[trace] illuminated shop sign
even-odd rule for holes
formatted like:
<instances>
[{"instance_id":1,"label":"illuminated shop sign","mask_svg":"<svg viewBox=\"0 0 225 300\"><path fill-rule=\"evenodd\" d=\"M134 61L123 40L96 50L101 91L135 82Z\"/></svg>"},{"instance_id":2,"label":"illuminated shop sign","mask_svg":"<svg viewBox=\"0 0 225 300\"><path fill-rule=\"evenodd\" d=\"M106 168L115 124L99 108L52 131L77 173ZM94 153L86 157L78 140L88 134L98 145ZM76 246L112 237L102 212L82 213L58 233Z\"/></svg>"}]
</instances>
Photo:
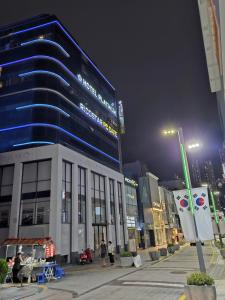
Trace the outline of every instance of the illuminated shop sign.
<instances>
[{"instance_id":1,"label":"illuminated shop sign","mask_svg":"<svg viewBox=\"0 0 225 300\"><path fill-rule=\"evenodd\" d=\"M78 79L86 89L90 91L90 93L94 95L98 101L102 103L105 107L115 115L116 115L116 111L115 108L114 108L103 98L101 94L99 94L93 86L88 82L79 74L77 75Z\"/></svg>"},{"instance_id":2,"label":"illuminated shop sign","mask_svg":"<svg viewBox=\"0 0 225 300\"><path fill-rule=\"evenodd\" d=\"M127 216L127 227L131 228L135 228L136 226L135 217L131 216Z\"/></svg>"},{"instance_id":3,"label":"illuminated shop sign","mask_svg":"<svg viewBox=\"0 0 225 300\"><path fill-rule=\"evenodd\" d=\"M132 179L130 179L126 177L125 178L125 182L135 187L139 186L138 185L136 181Z\"/></svg>"},{"instance_id":4,"label":"illuminated shop sign","mask_svg":"<svg viewBox=\"0 0 225 300\"><path fill-rule=\"evenodd\" d=\"M85 104L80 103L80 109L87 115L92 119L99 125L102 127L111 134L116 137L118 137L118 134L116 130L115 130L108 124L100 118L94 113L84 105Z\"/></svg>"}]
</instances>

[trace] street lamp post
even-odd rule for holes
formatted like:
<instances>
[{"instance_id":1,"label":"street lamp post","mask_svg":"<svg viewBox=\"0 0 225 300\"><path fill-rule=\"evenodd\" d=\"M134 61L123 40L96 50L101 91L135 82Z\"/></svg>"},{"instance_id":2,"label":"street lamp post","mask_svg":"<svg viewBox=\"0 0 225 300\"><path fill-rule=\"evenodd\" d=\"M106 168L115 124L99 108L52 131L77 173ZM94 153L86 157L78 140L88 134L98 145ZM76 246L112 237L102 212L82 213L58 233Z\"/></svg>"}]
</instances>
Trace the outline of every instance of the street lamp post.
<instances>
[{"instance_id":1,"label":"street lamp post","mask_svg":"<svg viewBox=\"0 0 225 300\"><path fill-rule=\"evenodd\" d=\"M203 254L201 242L198 235L198 230L196 222L195 212L194 203L192 192L192 188L189 169L186 152L182 128L179 128L176 130L163 131L165 135L173 135L177 133L179 142L180 151L182 163L183 171L185 179L185 184L187 191L189 199L189 203L191 211L193 217L195 234L196 236L196 246L198 258L199 263L200 271L206 273L206 269Z\"/></svg>"}]
</instances>

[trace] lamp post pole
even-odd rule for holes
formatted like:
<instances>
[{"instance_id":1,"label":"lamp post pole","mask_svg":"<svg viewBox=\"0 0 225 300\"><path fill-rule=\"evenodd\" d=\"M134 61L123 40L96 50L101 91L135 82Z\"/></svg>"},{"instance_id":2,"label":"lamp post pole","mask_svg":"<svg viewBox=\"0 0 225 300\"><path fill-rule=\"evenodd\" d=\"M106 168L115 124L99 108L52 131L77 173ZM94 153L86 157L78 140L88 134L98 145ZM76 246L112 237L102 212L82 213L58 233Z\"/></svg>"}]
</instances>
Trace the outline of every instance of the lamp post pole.
<instances>
[{"instance_id":1,"label":"lamp post pole","mask_svg":"<svg viewBox=\"0 0 225 300\"><path fill-rule=\"evenodd\" d=\"M193 217L195 234L196 236L196 246L198 258L199 263L200 271L206 273L206 269L203 254L201 242L198 235L198 230L196 222L195 212L194 203L193 199L191 182L189 169L186 152L182 128L178 128L177 132L178 136L179 143L181 156L182 164L185 180L185 185L188 193L190 209Z\"/></svg>"}]
</instances>

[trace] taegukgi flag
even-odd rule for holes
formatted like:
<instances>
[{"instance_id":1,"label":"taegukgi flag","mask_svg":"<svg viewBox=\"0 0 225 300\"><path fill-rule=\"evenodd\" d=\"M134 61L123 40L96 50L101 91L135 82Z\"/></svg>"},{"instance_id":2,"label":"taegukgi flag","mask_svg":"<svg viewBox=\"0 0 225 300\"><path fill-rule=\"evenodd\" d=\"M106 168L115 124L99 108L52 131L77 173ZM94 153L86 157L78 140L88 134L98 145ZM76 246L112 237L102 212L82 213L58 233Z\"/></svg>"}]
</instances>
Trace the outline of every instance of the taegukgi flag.
<instances>
[{"instance_id":1,"label":"taegukgi flag","mask_svg":"<svg viewBox=\"0 0 225 300\"><path fill-rule=\"evenodd\" d=\"M177 209L179 214L181 225L184 236L187 241L194 241L196 240L196 236L195 234L193 217L190 210L189 202L189 198L187 194L186 190L179 190L173 192L176 204Z\"/></svg>"},{"instance_id":2,"label":"taegukgi flag","mask_svg":"<svg viewBox=\"0 0 225 300\"><path fill-rule=\"evenodd\" d=\"M198 231L198 236L201 241L212 240L213 238L213 230L210 211L207 188L205 187L201 187L197 188L192 188L193 202L195 217L197 227ZM173 191L177 208L181 222L182 229L186 240L191 241L195 241L196 237L194 227L194 223L193 218L190 207L189 198L187 194L186 190L182 190L178 191Z\"/></svg>"},{"instance_id":3,"label":"taegukgi flag","mask_svg":"<svg viewBox=\"0 0 225 300\"><path fill-rule=\"evenodd\" d=\"M201 241L208 240L213 240L214 238L212 222L210 211L208 195L208 192L206 187L198 187L200 188L196 188L192 189L192 191L195 207L195 215L199 238Z\"/></svg>"}]
</instances>

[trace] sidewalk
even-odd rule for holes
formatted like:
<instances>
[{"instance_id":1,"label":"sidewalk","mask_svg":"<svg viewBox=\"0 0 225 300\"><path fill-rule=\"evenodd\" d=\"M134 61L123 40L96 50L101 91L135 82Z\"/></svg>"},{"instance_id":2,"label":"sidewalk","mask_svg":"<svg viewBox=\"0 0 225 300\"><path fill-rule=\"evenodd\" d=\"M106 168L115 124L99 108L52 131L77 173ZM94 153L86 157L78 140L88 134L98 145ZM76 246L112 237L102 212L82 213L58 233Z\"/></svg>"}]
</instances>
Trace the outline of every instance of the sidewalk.
<instances>
[{"instance_id":1,"label":"sidewalk","mask_svg":"<svg viewBox=\"0 0 225 300\"><path fill-rule=\"evenodd\" d=\"M211 261L211 264L208 271L207 269L207 271L210 276L214 278L215 282L216 289L217 295L217 300L225 300L225 261L220 254L219 250L214 246L213 247L213 253ZM186 300L186 298L184 294L181 294L179 298L179 300Z\"/></svg>"},{"instance_id":2,"label":"sidewalk","mask_svg":"<svg viewBox=\"0 0 225 300\"><path fill-rule=\"evenodd\" d=\"M117 258L113 267L109 266L103 268L101 265L101 261L97 259L92 264L80 265L68 265L64 266L65 272L65 278L47 283L42 286L36 284L24 285L23 289L19 286L11 285L4 285L5 287L0 290L0 300L13 300L26 299L39 300L47 298L49 300L56 300L59 292L60 294L60 299L67 300L75 298L77 294L82 295L90 291L122 277L136 272L146 267L146 265L153 265L171 256L165 257L160 257L160 261L151 261L148 252L155 249L152 248L138 251L142 258L143 266L139 268L132 267L126 268L120 266L119 258Z\"/></svg>"}]
</instances>

